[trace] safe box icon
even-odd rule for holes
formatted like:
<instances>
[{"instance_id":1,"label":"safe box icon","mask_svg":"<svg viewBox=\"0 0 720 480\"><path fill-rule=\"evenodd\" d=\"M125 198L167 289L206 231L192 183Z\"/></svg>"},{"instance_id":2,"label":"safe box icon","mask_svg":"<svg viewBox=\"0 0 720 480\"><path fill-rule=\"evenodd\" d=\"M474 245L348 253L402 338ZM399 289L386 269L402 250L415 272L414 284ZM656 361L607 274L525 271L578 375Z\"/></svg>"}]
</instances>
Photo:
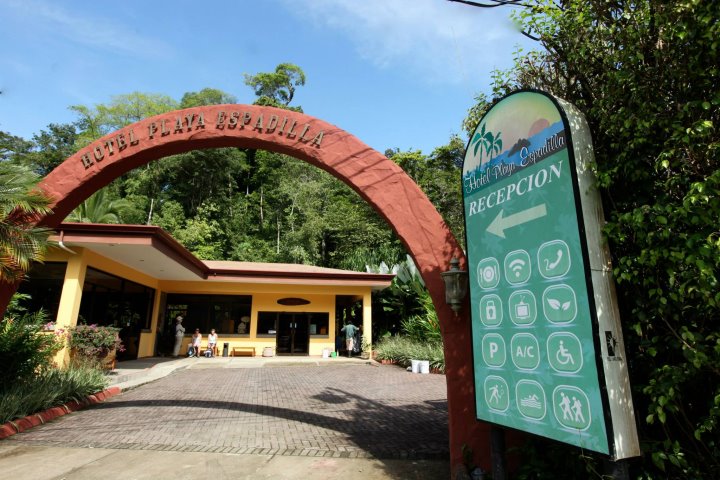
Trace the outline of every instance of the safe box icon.
<instances>
[{"instance_id":1,"label":"safe box icon","mask_svg":"<svg viewBox=\"0 0 720 480\"><path fill-rule=\"evenodd\" d=\"M503 317L503 304L501 298L496 294L489 294L481 297L479 304L479 314L480 320L485 326L492 327L497 327L502 323Z\"/></svg>"}]
</instances>

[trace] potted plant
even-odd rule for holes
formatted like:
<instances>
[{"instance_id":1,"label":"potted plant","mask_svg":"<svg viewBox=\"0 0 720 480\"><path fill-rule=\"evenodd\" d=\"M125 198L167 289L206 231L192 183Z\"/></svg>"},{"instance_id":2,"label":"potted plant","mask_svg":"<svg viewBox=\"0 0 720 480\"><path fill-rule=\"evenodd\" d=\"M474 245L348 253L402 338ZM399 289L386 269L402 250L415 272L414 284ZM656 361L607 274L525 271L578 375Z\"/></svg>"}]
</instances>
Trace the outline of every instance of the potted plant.
<instances>
[{"instance_id":1,"label":"potted plant","mask_svg":"<svg viewBox=\"0 0 720 480\"><path fill-rule=\"evenodd\" d=\"M371 354L372 350L372 345L369 338L365 336L363 336L362 341L362 347L361 358L364 359L370 359Z\"/></svg>"},{"instance_id":2,"label":"potted plant","mask_svg":"<svg viewBox=\"0 0 720 480\"><path fill-rule=\"evenodd\" d=\"M98 361L103 368L111 370L115 368L116 353L124 351L123 345L118 333L120 329L114 327L82 324L68 328L68 343L71 350L71 356L77 358L94 360Z\"/></svg>"}]
</instances>

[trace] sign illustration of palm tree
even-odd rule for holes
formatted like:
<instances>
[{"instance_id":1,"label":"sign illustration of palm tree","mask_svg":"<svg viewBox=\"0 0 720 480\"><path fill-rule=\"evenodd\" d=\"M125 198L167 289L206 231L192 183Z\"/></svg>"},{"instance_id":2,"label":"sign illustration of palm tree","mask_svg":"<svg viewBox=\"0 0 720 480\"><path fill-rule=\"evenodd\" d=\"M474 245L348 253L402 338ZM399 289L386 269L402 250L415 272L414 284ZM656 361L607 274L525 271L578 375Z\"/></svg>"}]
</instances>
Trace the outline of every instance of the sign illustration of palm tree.
<instances>
[{"instance_id":1,"label":"sign illustration of palm tree","mask_svg":"<svg viewBox=\"0 0 720 480\"><path fill-rule=\"evenodd\" d=\"M486 130L486 126L484 123L480 128L480 132L476 132L471 143L474 144L474 155L478 155L478 150L480 150L480 159L482 164L483 152L488 155L491 161L494 155L495 154L499 153L502 147L501 132L498 132L497 137L491 132Z\"/></svg>"},{"instance_id":2,"label":"sign illustration of palm tree","mask_svg":"<svg viewBox=\"0 0 720 480\"><path fill-rule=\"evenodd\" d=\"M501 151L502 147L501 132L498 132L495 137L491 132L487 132L485 142L485 147L486 153L490 156L490 160Z\"/></svg>"}]
</instances>

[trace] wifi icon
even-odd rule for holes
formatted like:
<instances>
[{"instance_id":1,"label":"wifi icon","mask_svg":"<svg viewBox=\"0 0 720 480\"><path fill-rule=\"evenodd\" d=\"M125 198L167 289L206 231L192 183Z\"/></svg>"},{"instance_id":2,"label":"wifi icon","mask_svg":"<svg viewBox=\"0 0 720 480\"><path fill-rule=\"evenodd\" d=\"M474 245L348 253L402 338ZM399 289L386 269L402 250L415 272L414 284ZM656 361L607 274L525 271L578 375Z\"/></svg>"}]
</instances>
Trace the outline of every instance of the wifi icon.
<instances>
[{"instance_id":1,"label":"wifi icon","mask_svg":"<svg viewBox=\"0 0 720 480\"><path fill-rule=\"evenodd\" d=\"M530 279L531 273L531 265L529 253L521 249L511 252L506 255L504 262L505 277L510 284L515 285L526 283Z\"/></svg>"},{"instance_id":2,"label":"wifi icon","mask_svg":"<svg viewBox=\"0 0 720 480\"><path fill-rule=\"evenodd\" d=\"M513 274L516 278L521 276L523 274L524 268L527 264L524 260L520 259L516 259L512 261L511 261L509 266Z\"/></svg>"}]
</instances>

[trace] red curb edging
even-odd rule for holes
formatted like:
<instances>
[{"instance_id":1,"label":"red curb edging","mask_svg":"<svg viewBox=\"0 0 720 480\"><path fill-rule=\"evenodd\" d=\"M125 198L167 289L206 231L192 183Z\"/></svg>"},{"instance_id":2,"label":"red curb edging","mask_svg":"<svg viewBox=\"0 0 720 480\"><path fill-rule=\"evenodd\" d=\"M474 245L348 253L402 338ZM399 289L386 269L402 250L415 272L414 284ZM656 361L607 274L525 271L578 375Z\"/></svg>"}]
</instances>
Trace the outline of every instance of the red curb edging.
<instances>
[{"instance_id":1,"label":"red curb edging","mask_svg":"<svg viewBox=\"0 0 720 480\"><path fill-rule=\"evenodd\" d=\"M22 432L34 427L51 421L57 418L89 406L100 403L122 392L120 387L115 386L88 396L82 402L72 401L60 406L52 407L46 410L18 419L7 422L0 426L0 440Z\"/></svg>"}]
</instances>

